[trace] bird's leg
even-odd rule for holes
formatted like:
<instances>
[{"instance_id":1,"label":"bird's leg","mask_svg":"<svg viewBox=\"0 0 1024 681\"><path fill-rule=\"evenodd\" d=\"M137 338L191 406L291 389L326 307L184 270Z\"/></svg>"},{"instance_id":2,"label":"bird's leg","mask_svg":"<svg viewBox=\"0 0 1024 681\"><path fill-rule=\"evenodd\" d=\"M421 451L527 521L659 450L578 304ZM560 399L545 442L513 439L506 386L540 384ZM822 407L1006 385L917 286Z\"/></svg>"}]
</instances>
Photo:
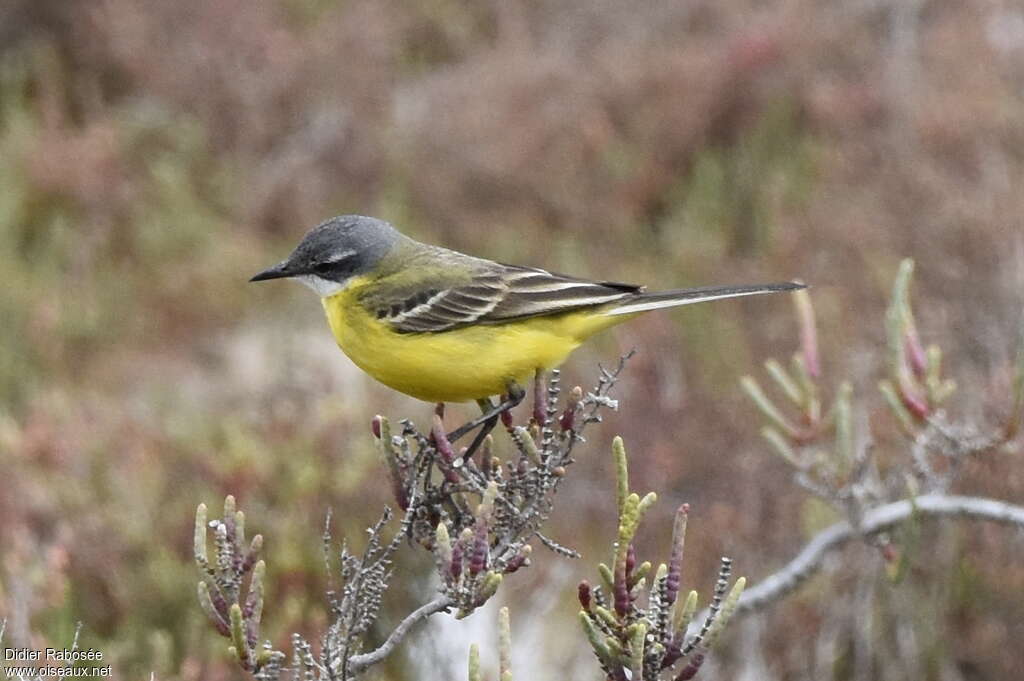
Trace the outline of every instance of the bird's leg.
<instances>
[{"instance_id":1,"label":"bird's leg","mask_svg":"<svg viewBox=\"0 0 1024 681\"><path fill-rule=\"evenodd\" d=\"M458 428L448 435L448 440L453 443L460 438L479 426L497 417L521 403L526 393L516 382L510 381L507 386L508 392L503 401L494 407L489 399L477 401L484 413L479 417L468 422Z\"/></svg>"},{"instance_id":2,"label":"bird's leg","mask_svg":"<svg viewBox=\"0 0 1024 681\"><path fill-rule=\"evenodd\" d=\"M466 451L459 458L456 463L457 467L472 457L488 435L496 425L499 417L494 411L496 409L489 398L476 400L484 415L490 414L494 414L484 422Z\"/></svg>"}]
</instances>

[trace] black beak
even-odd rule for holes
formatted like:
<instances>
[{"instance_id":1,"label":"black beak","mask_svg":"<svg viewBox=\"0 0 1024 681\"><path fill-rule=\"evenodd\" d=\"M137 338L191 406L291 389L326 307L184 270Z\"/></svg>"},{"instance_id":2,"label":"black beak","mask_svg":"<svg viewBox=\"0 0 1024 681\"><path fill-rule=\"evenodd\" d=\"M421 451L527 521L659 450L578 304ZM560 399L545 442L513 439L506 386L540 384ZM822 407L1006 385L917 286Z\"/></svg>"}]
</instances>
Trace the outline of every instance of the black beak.
<instances>
[{"instance_id":1,"label":"black beak","mask_svg":"<svg viewBox=\"0 0 1024 681\"><path fill-rule=\"evenodd\" d=\"M249 281L255 282L281 278L291 277L298 273L289 270L287 260L265 270L253 276Z\"/></svg>"}]
</instances>

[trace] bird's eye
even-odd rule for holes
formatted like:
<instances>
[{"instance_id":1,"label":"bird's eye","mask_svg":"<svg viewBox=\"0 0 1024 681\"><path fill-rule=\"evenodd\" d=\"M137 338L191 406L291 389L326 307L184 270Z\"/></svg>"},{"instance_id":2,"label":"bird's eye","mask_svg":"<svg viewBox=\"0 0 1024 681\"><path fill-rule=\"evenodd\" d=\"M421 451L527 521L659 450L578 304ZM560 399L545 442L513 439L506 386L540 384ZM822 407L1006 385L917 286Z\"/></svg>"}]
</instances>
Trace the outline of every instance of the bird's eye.
<instances>
[{"instance_id":1,"label":"bird's eye","mask_svg":"<svg viewBox=\"0 0 1024 681\"><path fill-rule=\"evenodd\" d=\"M318 274L325 274L330 273L333 268L334 263L328 262L322 262L314 265L312 269Z\"/></svg>"}]
</instances>

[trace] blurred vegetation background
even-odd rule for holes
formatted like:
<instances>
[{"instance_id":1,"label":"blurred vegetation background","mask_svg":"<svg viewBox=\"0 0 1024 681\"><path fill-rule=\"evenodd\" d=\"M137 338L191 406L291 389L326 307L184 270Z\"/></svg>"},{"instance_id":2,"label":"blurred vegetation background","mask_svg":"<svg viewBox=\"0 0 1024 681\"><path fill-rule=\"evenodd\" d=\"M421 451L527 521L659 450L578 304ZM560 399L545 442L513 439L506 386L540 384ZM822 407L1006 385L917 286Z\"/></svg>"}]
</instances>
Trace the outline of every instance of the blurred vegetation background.
<instances>
[{"instance_id":1,"label":"blurred vegetation background","mask_svg":"<svg viewBox=\"0 0 1024 681\"><path fill-rule=\"evenodd\" d=\"M306 230L327 216L353 212L388 218L417 238L491 258L657 287L802 278L813 284L828 375L853 379L860 395L874 396L883 365L882 310L900 257L918 260L917 303L923 335L942 343L961 388L953 409L981 415L1005 388L1024 282L1024 8L1009 0L708 1L630 3L566 1L222 0L5 0L0 9L0 615L9 618L7 641L37 647L67 641L81 619L83 646L100 648L120 678L211 680L239 677L196 606L190 535L195 506L234 493L268 543L267 629L282 646L293 629L312 634L324 623L320 525L328 507L353 539L389 496L368 432L373 413L427 419L431 407L395 394L363 377L335 348L316 300L298 286L248 286L247 277L284 256ZM657 490L663 515L647 520L650 551L664 547L676 503L693 505L684 584L707 591L723 552L756 584L831 517L793 485L756 436L758 420L735 383L767 356L787 356L796 344L790 303L777 297L708 305L636 320L575 355L564 370L569 383L591 384L595 365L639 348L618 391L624 408L591 442L564 491L551 535L590 553L606 545L613 530L610 435L625 437L637 488ZM906 544L913 567L898 584L886 579L878 551L855 546L790 601L732 628L712 663L723 678L1010 679L1016 672L1024 630L1022 538L1000 527L930 526ZM576 626L572 587L586 569L540 550L532 568L506 584L516 641L536 664L526 679L598 678ZM433 621L380 678L462 678L466 649L494 619L482 614L475 628ZM1020 461L985 460L961 484L974 492L1020 501L1024 487ZM407 551L389 607L400 613L429 594L428 565ZM861 409L882 447L898 434L883 410Z\"/></svg>"}]
</instances>

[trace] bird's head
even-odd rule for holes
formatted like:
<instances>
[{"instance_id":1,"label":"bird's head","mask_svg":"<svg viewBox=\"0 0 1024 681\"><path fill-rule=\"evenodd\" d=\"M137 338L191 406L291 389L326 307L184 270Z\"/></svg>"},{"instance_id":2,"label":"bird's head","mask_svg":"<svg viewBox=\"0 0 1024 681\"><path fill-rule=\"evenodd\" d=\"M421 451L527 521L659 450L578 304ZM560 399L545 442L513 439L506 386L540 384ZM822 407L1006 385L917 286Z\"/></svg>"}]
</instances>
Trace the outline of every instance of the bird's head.
<instances>
[{"instance_id":1,"label":"bird's head","mask_svg":"<svg viewBox=\"0 0 1024 681\"><path fill-rule=\"evenodd\" d=\"M388 222L370 217L352 215L331 218L309 231L287 259L253 276L251 282L282 278L293 278L308 286L322 297L330 296L342 290L350 279L372 270L401 236Z\"/></svg>"}]
</instances>

